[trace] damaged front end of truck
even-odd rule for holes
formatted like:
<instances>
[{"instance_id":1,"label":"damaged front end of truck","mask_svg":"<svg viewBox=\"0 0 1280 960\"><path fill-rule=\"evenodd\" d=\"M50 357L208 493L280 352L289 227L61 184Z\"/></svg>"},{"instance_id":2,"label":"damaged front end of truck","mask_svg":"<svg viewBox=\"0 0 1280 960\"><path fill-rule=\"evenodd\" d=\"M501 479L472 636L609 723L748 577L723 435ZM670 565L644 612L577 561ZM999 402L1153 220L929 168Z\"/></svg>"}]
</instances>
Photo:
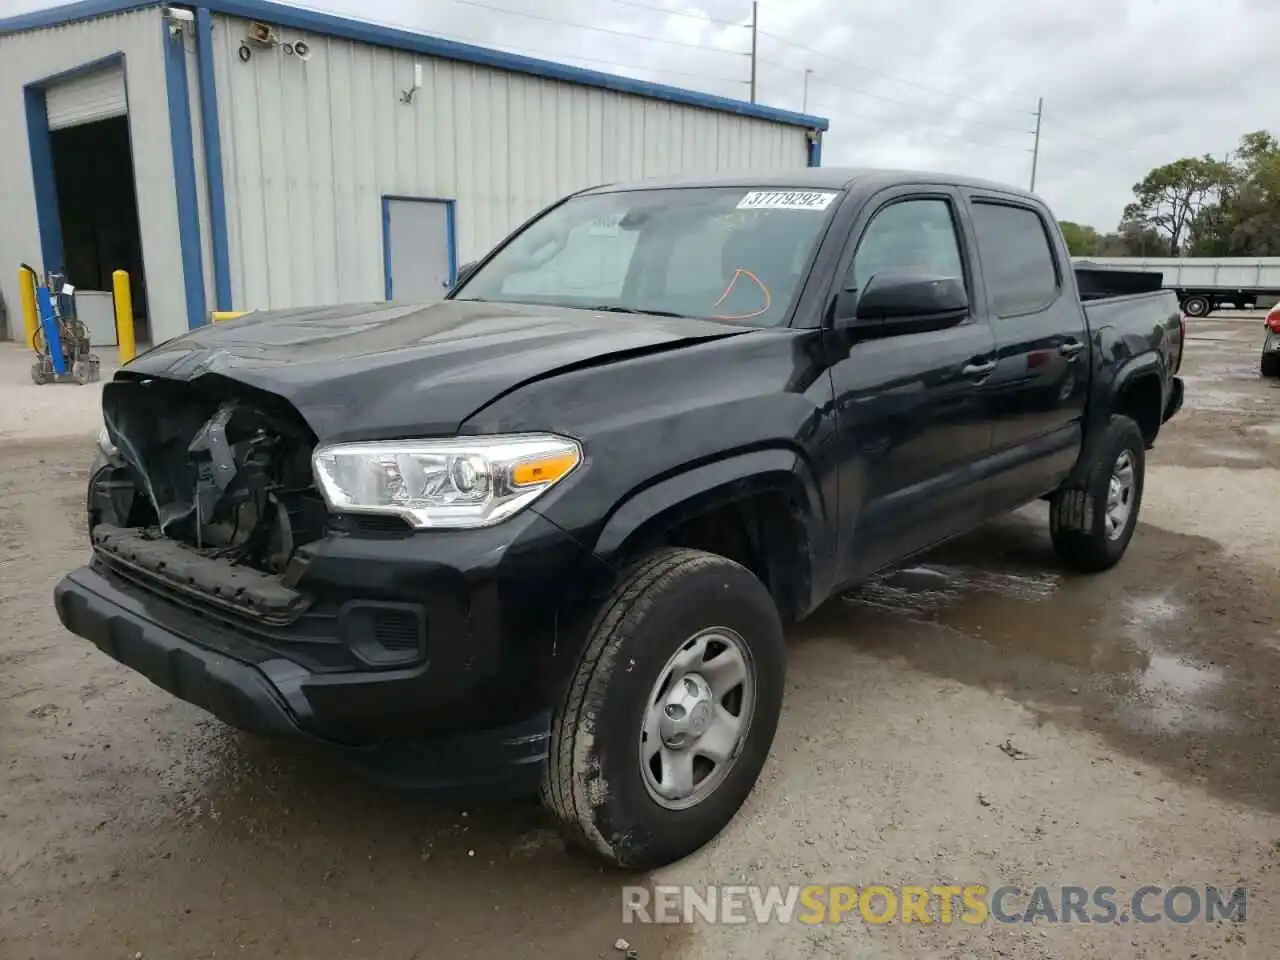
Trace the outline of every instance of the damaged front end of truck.
<instances>
[{"instance_id":1,"label":"damaged front end of truck","mask_svg":"<svg viewBox=\"0 0 1280 960\"><path fill-rule=\"evenodd\" d=\"M124 375L104 386L102 453L88 491L89 527L95 555L115 573L164 592L282 626L302 614L308 601L292 587L304 566L297 551L326 535L327 510L312 478L311 454L317 440L305 421L284 400L226 378L206 375L198 383Z\"/></svg>"}]
</instances>

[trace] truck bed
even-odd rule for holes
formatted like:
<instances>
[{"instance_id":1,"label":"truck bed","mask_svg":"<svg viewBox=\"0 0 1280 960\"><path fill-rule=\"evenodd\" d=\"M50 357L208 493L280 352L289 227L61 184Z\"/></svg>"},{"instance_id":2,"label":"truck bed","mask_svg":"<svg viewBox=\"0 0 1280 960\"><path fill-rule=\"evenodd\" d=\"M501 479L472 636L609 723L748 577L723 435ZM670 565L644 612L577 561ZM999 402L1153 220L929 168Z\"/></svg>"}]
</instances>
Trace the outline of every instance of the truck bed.
<instances>
[{"instance_id":1,"label":"truck bed","mask_svg":"<svg viewBox=\"0 0 1280 960\"><path fill-rule=\"evenodd\" d=\"M1162 284L1162 274L1136 270L1127 270L1089 263L1075 263L1074 271L1081 300L1088 302L1105 298L1160 291Z\"/></svg>"}]
</instances>

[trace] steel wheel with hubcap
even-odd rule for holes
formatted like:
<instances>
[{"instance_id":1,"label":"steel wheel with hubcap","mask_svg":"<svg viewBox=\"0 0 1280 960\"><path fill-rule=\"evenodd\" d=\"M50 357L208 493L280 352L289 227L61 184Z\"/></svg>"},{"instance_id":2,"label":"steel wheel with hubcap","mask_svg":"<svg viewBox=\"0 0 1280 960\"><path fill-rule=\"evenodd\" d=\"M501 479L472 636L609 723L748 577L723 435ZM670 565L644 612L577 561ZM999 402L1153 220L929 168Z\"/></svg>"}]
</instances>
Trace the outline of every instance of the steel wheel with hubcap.
<instances>
[{"instance_id":1,"label":"steel wheel with hubcap","mask_svg":"<svg viewBox=\"0 0 1280 960\"><path fill-rule=\"evenodd\" d=\"M1122 450L1113 467L1109 482L1106 509L1106 530L1108 538L1112 540L1118 539L1125 531L1132 508L1135 483L1133 461L1128 450Z\"/></svg>"},{"instance_id":2,"label":"steel wheel with hubcap","mask_svg":"<svg viewBox=\"0 0 1280 960\"><path fill-rule=\"evenodd\" d=\"M1050 497L1050 532L1056 552L1069 565L1083 572L1098 572L1114 565L1124 554L1133 535L1141 502L1145 470L1145 440L1137 424L1127 416L1113 415L1107 425L1091 438L1077 468L1078 474Z\"/></svg>"},{"instance_id":3,"label":"steel wheel with hubcap","mask_svg":"<svg viewBox=\"0 0 1280 960\"><path fill-rule=\"evenodd\" d=\"M542 801L560 822L570 842L618 866L642 869L667 864L690 854L714 838L730 822L756 782L770 750L782 706L786 661L782 625L769 591L749 570L723 557L696 550L665 547L637 560L620 580L593 623L566 696L553 717L551 746L542 786Z\"/></svg>"},{"instance_id":4,"label":"steel wheel with hubcap","mask_svg":"<svg viewBox=\"0 0 1280 960\"><path fill-rule=\"evenodd\" d=\"M651 693L640 736L640 761L645 784L655 802L668 809L679 810L691 807L713 792L732 768L751 723L755 687L754 666L743 638L729 628L711 627L696 634L669 659Z\"/></svg>"}]
</instances>

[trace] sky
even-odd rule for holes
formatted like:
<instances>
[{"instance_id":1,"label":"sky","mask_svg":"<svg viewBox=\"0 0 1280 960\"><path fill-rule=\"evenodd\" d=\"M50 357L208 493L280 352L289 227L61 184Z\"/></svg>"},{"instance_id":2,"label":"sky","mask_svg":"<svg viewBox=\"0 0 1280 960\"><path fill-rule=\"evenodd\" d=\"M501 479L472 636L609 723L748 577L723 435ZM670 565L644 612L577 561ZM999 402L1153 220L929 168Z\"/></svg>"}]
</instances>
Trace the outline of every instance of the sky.
<instances>
[{"instance_id":1,"label":"sky","mask_svg":"<svg viewBox=\"0 0 1280 960\"><path fill-rule=\"evenodd\" d=\"M1280 3L1275 0L874 0L760 0L756 99L765 104L796 110L806 110L831 120L823 145L823 165L894 166L978 175L1023 187L1030 183L1037 102L1044 101L1036 189L1061 218L1113 230L1136 182L1155 166L1186 156L1210 154L1223 159L1245 132L1266 128L1280 135ZM535 56L741 99L749 98L751 0L310 0L305 6ZM0 16L57 4L25 0L0 0Z\"/></svg>"}]
</instances>

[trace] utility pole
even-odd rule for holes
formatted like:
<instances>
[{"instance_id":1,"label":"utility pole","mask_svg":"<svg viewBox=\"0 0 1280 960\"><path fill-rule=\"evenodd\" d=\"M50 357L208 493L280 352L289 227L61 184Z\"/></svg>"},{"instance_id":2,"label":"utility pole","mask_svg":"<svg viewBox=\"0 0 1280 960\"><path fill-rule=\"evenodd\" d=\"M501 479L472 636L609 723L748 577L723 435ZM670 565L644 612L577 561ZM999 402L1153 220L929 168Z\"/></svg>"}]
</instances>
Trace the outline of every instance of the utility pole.
<instances>
[{"instance_id":1,"label":"utility pole","mask_svg":"<svg viewBox=\"0 0 1280 960\"><path fill-rule=\"evenodd\" d=\"M804 81L802 105L802 113L807 113L807 105L809 86L809 78L813 71L811 68L806 68L804 72Z\"/></svg>"},{"instance_id":2,"label":"utility pole","mask_svg":"<svg viewBox=\"0 0 1280 960\"><path fill-rule=\"evenodd\" d=\"M757 98L757 70L758 48L758 33L759 7L758 0L753 0L752 9L751 36L751 42L750 91L750 102L754 104Z\"/></svg>"},{"instance_id":3,"label":"utility pole","mask_svg":"<svg viewBox=\"0 0 1280 960\"><path fill-rule=\"evenodd\" d=\"M1034 193L1035 189L1038 162L1038 156L1040 143L1041 127L1043 111L1043 97L1039 97L1036 115L1036 123L1034 135L1033 156L1030 180L1030 191Z\"/></svg>"}]
</instances>

